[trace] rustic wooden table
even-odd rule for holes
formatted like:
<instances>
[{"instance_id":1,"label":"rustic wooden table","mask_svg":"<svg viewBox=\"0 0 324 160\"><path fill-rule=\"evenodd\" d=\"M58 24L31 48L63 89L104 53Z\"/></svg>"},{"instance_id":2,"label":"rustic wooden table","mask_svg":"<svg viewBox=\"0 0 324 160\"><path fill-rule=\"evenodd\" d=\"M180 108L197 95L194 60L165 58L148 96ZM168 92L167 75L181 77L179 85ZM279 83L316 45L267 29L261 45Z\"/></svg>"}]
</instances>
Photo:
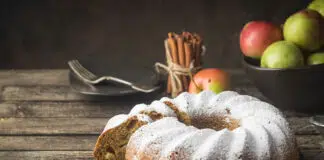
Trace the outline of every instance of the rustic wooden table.
<instances>
[{"instance_id":1,"label":"rustic wooden table","mask_svg":"<svg viewBox=\"0 0 324 160\"><path fill-rule=\"evenodd\" d=\"M10 160L23 159L28 160L47 159L92 159L92 150L98 136L109 118L116 114L123 113L127 113L134 104L144 102L148 102L154 99L144 99L136 97L120 98L116 98L102 97L98 99L90 99L72 91L69 85L67 70L1 70L0 75L1 98L0 109L0 160ZM300 113L286 112L285 113L297 136L297 140L300 147L303 159L324 159L324 151L321 144L323 139L315 127L308 123L309 115ZM228 70L232 75L234 90L261 98L263 98L262 95L247 78L242 70Z\"/></svg>"}]
</instances>

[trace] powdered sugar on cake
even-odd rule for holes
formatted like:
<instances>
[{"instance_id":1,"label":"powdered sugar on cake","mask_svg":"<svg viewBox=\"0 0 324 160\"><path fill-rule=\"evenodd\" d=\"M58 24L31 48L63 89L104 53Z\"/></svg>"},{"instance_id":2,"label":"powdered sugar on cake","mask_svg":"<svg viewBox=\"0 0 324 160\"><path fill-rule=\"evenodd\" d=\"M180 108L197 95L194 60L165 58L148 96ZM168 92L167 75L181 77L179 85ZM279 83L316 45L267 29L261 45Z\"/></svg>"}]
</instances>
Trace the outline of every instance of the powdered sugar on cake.
<instances>
[{"instance_id":1,"label":"powdered sugar on cake","mask_svg":"<svg viewBox=\"0 0 324 160\"><path fill-rule=\"evenodd\" d=\"M148 105L144 104L138 104L131 110L129 115L120 115L109 120L106 126L105 130L116 126L127 119L130 116L139 115L140 119L148 123L136 130L130 138L126 148L126 159L133 160L138 159L151 159L164 160L168 159L173 160L203 160L226 159L293 159L298 158L294 134L282 113L275 107L254 97L246 95L241 95L233 91L226 91L216 94L210 91L204 91L198 94L181 93L180 95L173 99L165 97L155 101ZM217 121L225 127L216 130L208 128L201 128L198 122L193 126L184 124L177 119L178 116L176 111L163 103L167 101L175 105L180 112L186 113L193 122L197 118L214 118L210 121ZM154 111L163 115L162 119L154 121L147 115L141 114L144 111ZM231 129L227 128L228 125L233 125Z\"/></svg>"}]
</instances>

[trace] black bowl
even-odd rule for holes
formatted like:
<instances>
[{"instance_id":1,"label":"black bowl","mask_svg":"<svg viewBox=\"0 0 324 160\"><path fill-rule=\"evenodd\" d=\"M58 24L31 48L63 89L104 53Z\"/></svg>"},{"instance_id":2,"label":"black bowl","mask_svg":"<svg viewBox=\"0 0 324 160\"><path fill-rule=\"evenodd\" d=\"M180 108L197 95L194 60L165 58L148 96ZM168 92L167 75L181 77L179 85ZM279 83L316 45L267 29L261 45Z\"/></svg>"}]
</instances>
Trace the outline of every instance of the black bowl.
<instances>
[{"instance_id":1,"label":"black bowl","mask_svg":"<svg viewBox=\"0 0 324 160\"><path fill-rule=\"evenodd\" d=\"M284 110L288 110L300 112L311 113L317 113L321 112L324 113L324 65L320 65L306 66L300 68L284 69L274 69L264 68L260 67L260 61L247 57L243 57L243 66L247 75L252 81L264 96L270 100L270 102L280 109Z\"/></svg>"}]
</instances>

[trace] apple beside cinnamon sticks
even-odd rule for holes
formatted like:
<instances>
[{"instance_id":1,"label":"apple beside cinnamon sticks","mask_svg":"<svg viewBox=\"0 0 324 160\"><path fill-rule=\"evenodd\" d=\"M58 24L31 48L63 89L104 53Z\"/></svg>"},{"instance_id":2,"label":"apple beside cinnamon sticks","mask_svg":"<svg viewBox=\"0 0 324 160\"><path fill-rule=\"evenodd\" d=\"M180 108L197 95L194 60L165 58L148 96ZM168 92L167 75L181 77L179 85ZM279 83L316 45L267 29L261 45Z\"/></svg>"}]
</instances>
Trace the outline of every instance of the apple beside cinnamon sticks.
<instances>
[{"instance_id":1,"label":"apple beside cinnamon sticks","mask_svg":"<svg viewBox=\"0 0 324 160\"><path fill-rule=\"evenodd\" d=\"M168 36L167 41L170 51L172 62L181 66L182 67L189 68L193 60L194 62L193 67L201 66L202 62L201 61L202 46L203 44L202 39L198 34L194 33L186 32L182 32L182 34L170 33L168 33ZM190 81L190 77L186 75L179 75L179 80L180 78L182 85L183 83L182 87L179 92L186 91L188 90L189 83ZM167 88L167 92L168 94L172 93L171 76L170 78L170 74L168 78Z\"/></svg>"},{"instance_id":2,"label":"apple beside cinnamon sticks","mask_svg":"<svg viewBox=\"0 0 324 160\"><path fill-rule=\"evenodd\" d=\"M188 75L178 75L182 85L181 84L182 88L178 89L176 95L174 95L174 89L172 86L170 73L167 81L167 93L175 96L182 92L186 91L190 93L198 93L204 90L210 90L216 93L229 89L230 84L229 75L224 71L220 69L216 68L201 68L202 64L203 41L200 35L196 33L184 32L180 34L172 33L168 33L167 44L171 57L171 61L176 64L184 68L189 68L191 67L200 69L192 72Z\"/></svg>"}]
</instances>

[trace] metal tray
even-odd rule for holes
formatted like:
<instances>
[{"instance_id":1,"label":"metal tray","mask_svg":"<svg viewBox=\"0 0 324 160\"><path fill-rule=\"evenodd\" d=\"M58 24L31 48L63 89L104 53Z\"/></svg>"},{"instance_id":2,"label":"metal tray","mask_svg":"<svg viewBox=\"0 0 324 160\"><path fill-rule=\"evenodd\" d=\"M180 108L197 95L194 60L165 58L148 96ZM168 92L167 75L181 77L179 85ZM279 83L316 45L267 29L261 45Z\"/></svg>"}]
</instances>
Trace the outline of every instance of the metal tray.
<instances>
[{"instance_id":1,"label":"metal tray","mask_svg":"<svg viewBox=\"0 0 324 160\"><path fill-rule=\"evenodd\" d=\"M154 69L153 64L147 63L142 63L135 62L130 59L106 59L107 55L101 54L94 55L90 55L82 57L77 57L77 58L83 66L98 76L108 75L121 78L130 81L135 82L139 82L147 84L155 85L160 88L153 92L160 92L164 87L164 82L163 77L157 74ZM131 94L140 93L137 91L128 86L111 82L97 84L95 85L86 84L81 80L70 70L69 75L69 80L71 88L76 92L86 95L93 95L116 96L127 95ZM146 94L151 94L150 92Z\"/></svg>"}]
</instances>

